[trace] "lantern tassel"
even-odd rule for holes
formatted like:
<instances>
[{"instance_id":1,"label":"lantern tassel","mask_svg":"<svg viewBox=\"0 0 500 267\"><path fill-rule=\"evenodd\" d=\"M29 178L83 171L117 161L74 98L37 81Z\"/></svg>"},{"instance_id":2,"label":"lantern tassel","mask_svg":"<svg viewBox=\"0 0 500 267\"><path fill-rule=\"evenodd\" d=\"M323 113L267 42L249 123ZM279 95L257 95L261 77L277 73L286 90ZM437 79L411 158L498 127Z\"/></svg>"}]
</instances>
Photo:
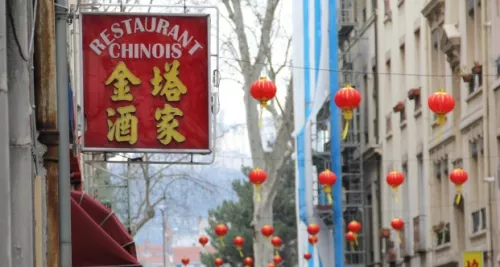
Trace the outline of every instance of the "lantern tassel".
<instances>
[{"instance_id":1,"label":"lantern tassel","mask_svg":"<svg viewBox=\"0 0 500 267\"><path fill-rule=\"evenodd\" d=\"M224 241L224 237L223 236L219 236L219 240L222 247L225 247Z\"/></svg>"},{"instance_id":2,"label":"lantern tassel","mask_svg":"<svg viewBox=\"0 0 500 267\"><path fill-rule=\"evenodd\" d=\"M331 195L332 189L333 188L329 185L325 185L324 187L324 191L327 197L328 201L328 202L331 206L333 204L333 200Z\"/></svg>"},{"instance_id":3,"label":"lantern tassel","mask_svg":"<svg viewBox=\"0 0 500 267\"><path fill-rule=\"evenodd\" d=\"M400 234L400 231L397 231L397 238L400 245L402 242Z\"/></svg>"},{"instance_id":4,"label":"lantern tassel","mask_svg":"<svg viewBox=\"0 0 500 267\"><path fill-rule=\"evenodd\" d=\"M354 233L354 238L355 238L354 242L357 247L358 245L358 240L357 233Z\"/></svg>"},{"instance_id":5,"label":"lantern tassel","mask_svg":"<svg viewBox=\"0 0 500 267\"><path fill-rule=\"evenodd\" d=\"M275 248L275 255L278 256L279 256L279 250L276 246Z\"/></svg>"},{"instance_id":6,"label":"lantern tassel","mask_svg":"<svg viewBox=\"0 0 500 267\"><path fill-rule=\"evenodd\" d=\"M457 194L455 202L457 206L459 204L461 199L461 194L462 186L463 185L460 184L456 185L456 188Z\"/></svg>"},{"instance_id":7,"label":"lantern tassel","mask_svg":"<svg viewBox=\"0 0 500 267\"><path fill-rule=\"evenodd\" d=\"M342 140L345 140L347 136L349 127L349 123L353 118L353 110L351 109L344 109L343 112L343 117L345 121L345 124L344 129L342 135Z\"/></svg>"},{"instance_id":8,"label":"lantern tassel","mask_svg":"<svg viewBox=\"0 0 500 267\"><path fill-rule=\"evenodd\" d=\"M263 110L268 108L268 104L267 101L260 101L260 108L259 123L258 121L259 127L262 127L263 123Z\"/></svg>"},{"instance_id":9,"label":"lantern tassel","mask_svg":"<svg viewBox=\"0 0 500 267\"><path fill-rule=\"evenodd\" d=\"M243 259L244 255L242 251L242 248L238 246L237 249L239 253L240 257L242 257Z\"/></svg>"},{"instance_id":10,"label":"lantern tassel","mask_svg":"<svg viewBox=\"0 0 500 267\"><path fill-rule=\"evenodd\" d=\"M256 194L256 200L257 202L261 202L261 197L260 190L261 186L260 184L256 184L255 186Z\"/></svg>"},{"instance_id":11,"label":"lantern tassel","mask_svg":"<svg viewBox=\"0 0 500 267\"><path fill-rule=\"evenodd\" d=\"M438 132L437 139L439 142L442 131L443 126L446 122L446 114L438 114L436 120L436 122L439 128L438 127Z\"/></svg>"},{"instance_id":12,"label":"lantern tassel","mask_svg":"<svg viewBox=\"0 0 500 267\"><path fill-rule=\"evenodd\" d=\"M398 189L397 187L393 187L393 192L395 200L395 203L398 203Z\"/></svg>"}]
</instances>

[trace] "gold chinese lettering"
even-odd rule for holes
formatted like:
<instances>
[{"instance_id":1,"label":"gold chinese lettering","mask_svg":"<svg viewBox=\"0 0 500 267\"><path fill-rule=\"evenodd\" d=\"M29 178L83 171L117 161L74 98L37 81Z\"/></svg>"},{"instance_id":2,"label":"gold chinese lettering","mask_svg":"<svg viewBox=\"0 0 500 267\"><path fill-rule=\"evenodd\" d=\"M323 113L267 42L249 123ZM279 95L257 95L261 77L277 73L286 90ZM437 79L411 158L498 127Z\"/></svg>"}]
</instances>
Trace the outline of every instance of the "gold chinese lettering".
<instances>
[{"instance_id":1,"label":"gold chinese lettering","mask_svg":"<svg viewBox=\"0 0 500 267\"><path fill-rule=\"evenodd\" d=\"M172 139L178 143L185 142L185 137L177 130L179 123L176 118L177 116L182 117L184 113L178 108L173 107L169 104L165 104L163 108L157 108L155 113L155 117L157 122L157 138L162 145L167 145L171 143Z\"/></svg>"},{"instance_id":2,"label":"gold chinese lettering","mask_svg":"<svg viewBox=\"0 0 500 267\"><path fill-rule=\"evenodd\" d=\"M187 88L178 76L179 72L180 62L177 60L175 60L171 63L173 64L165 63L164 67L165 71L162 75L159 68L155 67L153 68L154 76L150 81L153 86L152 96L156 96L159 94L166 97L169 102L180 101L181 95L187 94Z\"/></svg>"},{"instance_id":3,"label":"gold chinese lettering","mask_svg":"<svg viewBox=\"0 0 500 267\"><path fill-rule=\"evenodd\" d=\"M132 73L128 68L124 62L119 62L112 73L108 78L104 84L109 85L114 81L116 82L113 84L114 88L113 94L111 97L112 101L133 101L133 96L130 91L131 90L129 84L136 85L141 84L141 80Z\"/></svg>"},{"instance_id":4,"label":"gold chinese lettering","mask_svg":"<svg viewBox=\"0 0 500 267\"><path fill-rule=\"evenodd\" d=\"M134 113L136 112L136 108L130 104L129 106L119 107L117 109L109 108L106 110L108 118L107 122L108 126L108 131L107 138L110 142L114 141L119 142L127 142L130 144L135 144L138 139L138 119ZM114 122L111 118L117 115L118 112L118 117Z\"/></svg>"}]
</instances>

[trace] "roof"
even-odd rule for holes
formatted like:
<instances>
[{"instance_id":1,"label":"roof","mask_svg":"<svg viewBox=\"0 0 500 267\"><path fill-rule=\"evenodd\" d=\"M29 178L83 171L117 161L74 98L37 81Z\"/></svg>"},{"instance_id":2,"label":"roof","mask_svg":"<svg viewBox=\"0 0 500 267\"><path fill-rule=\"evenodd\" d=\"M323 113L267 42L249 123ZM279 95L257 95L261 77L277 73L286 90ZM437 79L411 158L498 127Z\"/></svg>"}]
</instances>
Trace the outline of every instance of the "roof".
<instances>
[{"instance_id":1,"label":"roof","mask_svg":"<svg viewBox=\"0 0 500 267\"><path fill-rule=\"evenodd\" d=\"M135 248L131 238L114 214L105 220L101 217L110 212L103 205L86 195L79 192L73 191L71 194L71 207L72 247L73 266L123 266L132 265L139 266L135 254Z\"/></svg>"}]
</instances>

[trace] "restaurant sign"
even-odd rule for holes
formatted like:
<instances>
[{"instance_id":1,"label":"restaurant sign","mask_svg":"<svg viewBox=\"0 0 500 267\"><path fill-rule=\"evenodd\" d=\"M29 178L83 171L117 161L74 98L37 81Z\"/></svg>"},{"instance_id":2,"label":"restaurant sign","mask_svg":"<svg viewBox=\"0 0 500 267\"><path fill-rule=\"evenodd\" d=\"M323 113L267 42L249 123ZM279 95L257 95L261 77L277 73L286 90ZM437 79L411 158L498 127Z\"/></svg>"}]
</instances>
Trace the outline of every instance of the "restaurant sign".
<instances>
[{"instance_id":1,"label":"restaurant sign","mask_svg":"<svg viewBox=\"0 0 500 267\"><path fill-rule=\"evenodd\" d=\"M210 24L209 15L162 15L119 13L82 13L81 18L81 32L83 107L85 126L82 143L82 151L126 152L209 153L211 140L210 93Z\"/></svg>"}]
</instances>

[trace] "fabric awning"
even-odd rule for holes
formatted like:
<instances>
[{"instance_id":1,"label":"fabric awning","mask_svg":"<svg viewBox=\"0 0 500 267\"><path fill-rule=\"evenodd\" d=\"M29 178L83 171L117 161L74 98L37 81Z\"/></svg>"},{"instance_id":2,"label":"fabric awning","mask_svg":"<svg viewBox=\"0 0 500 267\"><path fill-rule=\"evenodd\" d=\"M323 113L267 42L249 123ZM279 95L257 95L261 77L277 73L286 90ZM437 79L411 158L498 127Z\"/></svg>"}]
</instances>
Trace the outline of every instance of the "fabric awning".
<instances>
[{"instance_id":1,"label":"fabric awning","mask_svg":"<svg viewBox=\"0 0 500 267\"><path fill-rule=\"evenodd\" d=\"M82 192L72 191L71 195L72 223L72 250L73 266L77 267L90 266L141 266L137 259L135 245L132 238L115 215L110 210L94 199Z\"/></svg>"}]
</instances>

